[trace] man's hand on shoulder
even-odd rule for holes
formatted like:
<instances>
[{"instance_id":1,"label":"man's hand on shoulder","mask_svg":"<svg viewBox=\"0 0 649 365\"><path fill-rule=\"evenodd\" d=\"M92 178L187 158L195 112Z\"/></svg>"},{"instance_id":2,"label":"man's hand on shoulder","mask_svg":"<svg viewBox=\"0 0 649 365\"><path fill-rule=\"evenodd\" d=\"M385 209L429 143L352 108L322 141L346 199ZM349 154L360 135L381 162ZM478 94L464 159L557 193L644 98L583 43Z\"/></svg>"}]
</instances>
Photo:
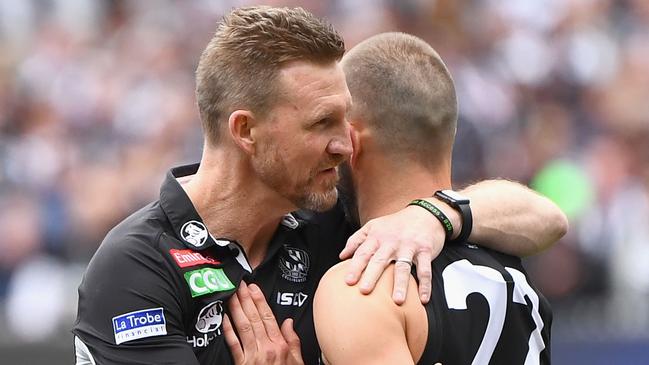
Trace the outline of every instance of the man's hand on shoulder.
<instances>
[{"instance_id":1,"label":"man's hand on shoulder","mask_svg":"<svg viewBox=\"0 0 649 365\"><path fill-rule=\"evenodd\" d=\"M411 267L406 262L416 265L417 275L419 282L418 290L421 303L427 303L430 298L432 287L431 283L432 277L431 262L443 248L445 237L444 231L442 227L431 214L418 207L408 206L398 212L370 220L358 231L349 238L346 246L340 255L341 259L351 258L347 265L347 274L344 279L349 286L359 283L359 290L364 294L370 294L386 268L394 261L399 261L394 270L394 286L392 292L392 298L397 305L405 302L408 292Z\"/></svg>"}]
</instances>

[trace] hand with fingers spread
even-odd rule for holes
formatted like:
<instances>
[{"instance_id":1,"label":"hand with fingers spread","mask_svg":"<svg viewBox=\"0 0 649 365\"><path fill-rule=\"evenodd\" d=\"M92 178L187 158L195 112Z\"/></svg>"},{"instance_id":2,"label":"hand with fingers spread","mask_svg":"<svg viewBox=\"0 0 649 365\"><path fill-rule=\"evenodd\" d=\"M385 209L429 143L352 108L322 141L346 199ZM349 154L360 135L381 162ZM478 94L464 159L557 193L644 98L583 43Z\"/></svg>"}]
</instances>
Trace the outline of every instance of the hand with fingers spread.
<instances>
[{"instance_id":1,"label":"hand with fingers spread","mask_svg":"<svg viewBox=\"0 0 649 365\"><path fill-rule=\"evenodd\" d=\"M238 290L229 301L230 316L224 316L223 328L226 342L232 354L235 364L240 365L265 364L272 364L303 365L299 339L293 328L293 319L286 319L280 328L259 287L254 284L248 285L242 281Z\"/></svg>"},{"instance_id":2,"label":"hand with fingers spread","mask_svg":"<svg viewBox=\"0 0 649 365\"><path fill-rule=\"evenodd\" d=\"M425 304L429 301L431 292L432 270L430 263L439 253L443 247L445 239L445 233L443 227L426 211L418 207L408 206L399 212L370 220L358 231L349 238L346 247L340 254L341 260L352 256L349 270L345 278L347 284L354 285L360 281L359 290L366 295L372 292L378 280L385 269L390 263L395 262L393 296L394 303L403 304L407 294L408 283L412 264L416 266L416 271L419 282L419 294L421 302Z\"/></svg>"}]
</instances>

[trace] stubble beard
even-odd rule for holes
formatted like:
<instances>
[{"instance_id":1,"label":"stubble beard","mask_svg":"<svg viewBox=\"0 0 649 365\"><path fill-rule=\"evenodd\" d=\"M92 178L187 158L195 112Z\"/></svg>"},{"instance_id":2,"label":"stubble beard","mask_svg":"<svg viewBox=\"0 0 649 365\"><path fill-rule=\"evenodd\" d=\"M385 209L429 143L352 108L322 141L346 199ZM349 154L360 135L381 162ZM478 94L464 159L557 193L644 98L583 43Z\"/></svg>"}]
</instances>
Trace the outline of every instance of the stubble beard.
<instances>
[{"instance_id":1,"label":"stubble beard","mask_svg":"<svg viewBox=\"0 0 649 365\"><path fill-rule=\"evenodd\" d=\"M320 212L326 211L332 208L336 203L338 199L338 191L336 188L336 184L335 182L323 193L305 191L299 195L300 197L295 203L300 208ZM312 182L313 178L308 179Z\"/></svg>"},{"instance_id":2,"label":"stubble beard","mask_svg":"<svg viewBox=\"0 0 649 365\"><path fill-rule=\"evenodd\" d=\"M327 185L324 192L319 192L313 191L315 184L315 179L321 170L320 168L312 171L306 181L293 184L287 176L290 172L289 166L283 158L275 146L267 146L260 151L259 157L252 160L252 165L261 181L275 191L288 200L298 208L321 212L331 209L336 203L338 199L338 192L336 188L338 177Z\"/></svg>"}]
</instances>

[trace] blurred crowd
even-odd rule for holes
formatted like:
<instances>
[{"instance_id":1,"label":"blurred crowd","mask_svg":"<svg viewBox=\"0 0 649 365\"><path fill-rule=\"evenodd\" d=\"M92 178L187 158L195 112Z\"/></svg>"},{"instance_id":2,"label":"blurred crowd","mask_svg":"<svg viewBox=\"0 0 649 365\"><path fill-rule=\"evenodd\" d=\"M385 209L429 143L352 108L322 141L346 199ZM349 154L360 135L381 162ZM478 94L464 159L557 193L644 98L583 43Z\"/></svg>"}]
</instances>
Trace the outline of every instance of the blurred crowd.
<instances>
[{"instance_id":1,"label":"blurred crowd","mask_svg":"<svg viewBox=\"0 0 649 365\"><path fill-rule=\"evenodd\" d=\"M454 177L457 187L479 179L499 177L521 181L556 201L571 219L571 231L556 247L528 261L530 272L555 309L555 330L568 336L598 335L634 338L649 337L649 1L639 0L373 0L283 1L266 1L271 5L301 6L331 21L346 40L347 48L378 32L399 30L417 35L432 44L448 64L457 85L461 115L455 152ZM199 160L202 141L194 95L194 72L200 53L214 31L217 20L232 7L253 4L249 1L79 0L0 0L0 329L0 341L45 341L69 329L76 312L76 289L85 266L109 228L146 202L156 199L164 173L170 167Z\"/></svg>"}]
</instances>

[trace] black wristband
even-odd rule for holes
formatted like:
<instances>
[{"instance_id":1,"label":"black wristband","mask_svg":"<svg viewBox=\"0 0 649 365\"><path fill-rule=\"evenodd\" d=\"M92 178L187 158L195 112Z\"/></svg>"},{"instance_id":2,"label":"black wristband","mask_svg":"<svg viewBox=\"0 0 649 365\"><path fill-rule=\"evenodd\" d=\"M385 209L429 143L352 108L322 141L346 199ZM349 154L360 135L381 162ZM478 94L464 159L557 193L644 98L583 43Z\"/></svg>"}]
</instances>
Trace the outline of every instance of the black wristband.
<instances>
[{"instance_id":1,"label":"black wristband","mask_svg":"<svg viewBox=\"0 0 649 365\"><path fill-rule=\"evenodd\" d=\"M446 243L450 241L453 234L453 228L452 224L450 220L441 210L431 203L425 200L420 199L416 199L411 202L407 205L415 205L423 208L430 212L434 216L440 221L445 232L445 237Z\"/></svg>"},{"instance_id":2,"label":"black wristband","mask_svg":"<svg viewBox=\"0 0 649 365\"><path fill-rule=\"evenodd\" d=\"M470 206L470 200L467 198L451 190L443 190L435 192L434 197L437 198L446 203L456 210L461 214L462 222L462 228L457 238L448 242L452 244L456 243L465 242L469 237L472 230L472 214Z\"/></svg>"}]
</instances>

